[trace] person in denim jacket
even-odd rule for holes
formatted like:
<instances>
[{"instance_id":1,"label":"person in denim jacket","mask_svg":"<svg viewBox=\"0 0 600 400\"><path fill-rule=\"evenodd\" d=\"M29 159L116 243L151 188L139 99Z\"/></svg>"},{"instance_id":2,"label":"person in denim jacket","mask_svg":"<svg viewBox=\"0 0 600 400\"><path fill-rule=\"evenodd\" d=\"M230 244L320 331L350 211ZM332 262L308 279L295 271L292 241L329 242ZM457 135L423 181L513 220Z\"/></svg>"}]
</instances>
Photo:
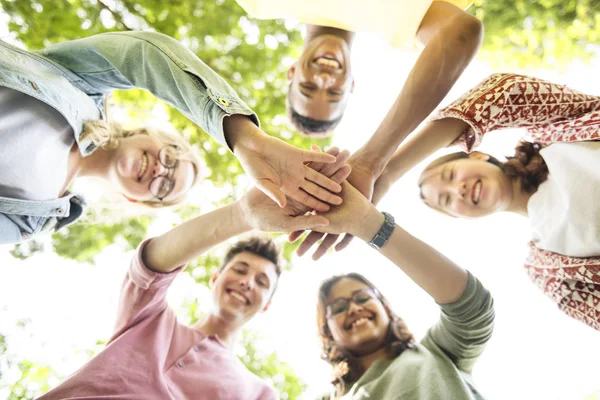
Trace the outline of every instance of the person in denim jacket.
<instances>
[{"instance_id":1,"label":"person in denim jacket","mask_svg":"<svg viewBox=\"0 0 600 400\"><path fill-rule=\"evenodd\" d=\"M200 175L200 164L187 143L180 138L157 131L150 127L129 131L109 126L105 121L104 103L107 94L116 89L142 88L176 108L237 156L245 170L256 181L257 187L283 207L286 203L286 195L318 210L328 210L328 203L337 204L342 200L330 192L341 191L341 186L304 165L310 161L333 163L336 157L327 154L301 150L265 134L259 127L258 118L227 83L196 56L173 38L154 32L112 32L54 45L37 52L29 52L0 41L0 177L0 243L18 243L44 231L57 230L77 220L82 214L84 203L82 196L67 191L73 180L81 176L95 176L103 179L130 200L157 207L181 202Z\"/></svg>"}]
</instances>

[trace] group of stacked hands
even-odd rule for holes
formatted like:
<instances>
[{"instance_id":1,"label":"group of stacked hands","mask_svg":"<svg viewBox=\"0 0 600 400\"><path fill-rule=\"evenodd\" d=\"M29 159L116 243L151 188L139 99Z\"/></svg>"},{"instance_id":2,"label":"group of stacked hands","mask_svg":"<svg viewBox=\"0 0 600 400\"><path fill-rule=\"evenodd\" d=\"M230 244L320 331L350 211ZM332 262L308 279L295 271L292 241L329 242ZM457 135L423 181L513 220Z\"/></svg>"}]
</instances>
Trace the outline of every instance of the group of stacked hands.
<instances>
[{"instance_id":1,"label":"group of stacked hands","mask_svg":"<svg viewBox=\"0 0 600 400\"><path fill-rule=\"evenodd\" d=\"M494 313L492 295L472 275L396 225L393 216L374 207L397 179L431 154L454 143L465 149L429 163L419 179L422 200L430 207L454 217L479 217L503 210L529 217L533 230L526 268L532 279L566 313L600 331L600 274L597 205L578 201L580 188L598 181L594 157L600 130L600 98L532 77L513 74L494 74L434 116L408 140L404 141L439 104L480 48L483 24L463 10L469 5L456 1L416 2L384 1L357 14L335 6L321 8L297 2L237 0L256 18L295 18L307 24L303 53L289 70L288 115L296 129L308 137L331 135L341 118L354 85L350 57L355 31L378 31L395 47L417 40L424 46L398 97L372 137L355 154L333 147L324 152L317 148L304 151L262 132L255 114L223 79L174 39L154 32L113 32L59 44L31 53L0 41L0 180L0 243L17 243L48 231L56 231L79 219L86 205L83 197L68 190L75 178L91 175L105 180L128 201L155 208L180 203L204 174L192 147L180 137L148 126L132 130L106 121L105 96L115 89L143 88L172 105L233 152L256 185L238 201L188 221L140 244L123 283L116 328L105 349L41 399L277 399L275 390L245 369L230 350L245 323L269 306L281 272L279 249L268 237L255 236L232 245L212 279L213 306L205 317L189 328L177 322L164 297L171 282L186 264L213 246L254 229L269 232L290 232L290 240L298 240L305 230L312 230L298 249L300 256L320 241L313 258L321 258L334 243L340 251L355 237L372 245L440 304L441 318L418 343L386 299L365 277L355 273L332 277L320 285L317 311L324 358L334 367L332 398L373 399L483 399L473 384L470 372L493 331ZM514 156L503 162L483 153L472 151L488 131L524 127L534 140L519 142ZM564 218L546 218L560 210ZM573 161L589 159L589 167Z\"/></svg>"}]
</instances>

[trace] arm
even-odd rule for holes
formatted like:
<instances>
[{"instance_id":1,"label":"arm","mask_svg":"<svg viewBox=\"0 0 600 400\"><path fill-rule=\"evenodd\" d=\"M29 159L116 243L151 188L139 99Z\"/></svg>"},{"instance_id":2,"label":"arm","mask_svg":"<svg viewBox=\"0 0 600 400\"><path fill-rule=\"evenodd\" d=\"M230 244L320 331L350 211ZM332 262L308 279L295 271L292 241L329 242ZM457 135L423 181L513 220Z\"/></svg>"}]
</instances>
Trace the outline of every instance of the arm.
<instances>
[{"instance_id":1,"label":"arm","mask_svg":"<svg viewBox=\"0 0 600 400\"><path fill-rule=\"evenodd\" d=\"M468 275L466 271L455 264L427 244L414 237L397 225L388 241L379 251L384 256L394 263L410 278L427 292L438 303L450 303L460 298L464 292L467 285ZM342 193L343 201L342 205L334 208L328 213L322 214L330 221L328 226L318 228L319 231L336 234L343 233L349 233L367 242L373 238L383 224L384 216L363 196L350 184L344 182Z\"/></svg>"},{"instance_id":2,"label":"arm","mask_svg":"<svg viewBox=\"0 0 600 400\"><path fill-rule=\"evenodd\" d=\"M50 46L40 53L47 58L65 67L83 80L72 83L90 95L101 94L116 89L140 88L147 90L160 99L175 107L222 144L229 147L240 160L246 172L256 180L258 187L284 208L285 194L313 208L324 210L328 209L327 202L335 202L340 199L330 194L339 190L339 186L323 176L305 168L304 163L311 161L334 162L334 157L300 150L266 134L258 126L258 119L253 112L224 80L194 54L177 41L167 36L153 32L112 32Z\"/></svg>"},{"instance_id":3,"label":"arm","mask_svg":"<svg viewBox=\"0 0 600 400\"><path fill-rule=\"evenodd\" d=\"M457 140L470 126L465 122L456 118L447 118L428 122L424 128L420 130L409 138L406 142L401 145L390 160L385 169L376 180L372 202L377 204L393 184L412 168L424 160L429 156L439 150L447 147Z\"/></svg>"},{"instance_id":4,"label":"arm","mask_svg":"<svg viewBox=\"0 0 600 400\"><path fill-rule=\"evenodd\" d=\"M7 214L0 213L0 244L14 244L22 242L25 238L23 236L22 232L29 227L21 227L10 218ZM13 218L16 216L12 216Z\"/></svg>"},{"instance_id":5,"label":"arm","mask_svg":"<svg viewBox=\"0 0 600 400\"><path fill-rule=\"evenodd\" d=\"M366 166L377 176L382 172L395 150L405 137L417 127L433 110L445 96L477 52L481 44L483 29L480 21L456 7L446 2L437 1L432 4L424 18L416 36L425 47L408 77L396 101L372 137L357 153L356 162Z\"/></svg>"},{"instance_id":6,"label":"arm","mask_svg":"<svg viewBox=\"0 0 600 400\"><path fill-rule=\"evenodd\" d=\"M470 372L473 364L482 351L492 334L494 317L493 300L489 293L476 278L428 245L408 233L397 225L388 241L379 251L384 256L394 263L412 280L429 294L440 306L442 313L440 321L429 331L425 341L430 341L450 357L459 369ZM369 201L350 185L345 183L343 189L343 204L325 215L329 219L330 225L318 229L333 233L348 232L367 242L373 238L383 224L384 216Z\"/></svg>"},{"instance_id":7,"label":"arm","mask_svg":"<svg viewBox=\"0 0 600 400\"><path fill-rule=\"evenodd\" d=\"M221 77L178 41L165 35L153 32L141 32L114 32L97 35L53 45L41 51L43 56L65 67L76 74L84 81L73 83L89 94L104 94L116 89L126 89L139 88L147 90L160 99L175 107L222 144L226 145L225 135L223 129L223 120L227 115L238 114L248 115L254 123L258 125L258 119L249 107L240 99L236 93Z\"/></svg>"}]
</instances>

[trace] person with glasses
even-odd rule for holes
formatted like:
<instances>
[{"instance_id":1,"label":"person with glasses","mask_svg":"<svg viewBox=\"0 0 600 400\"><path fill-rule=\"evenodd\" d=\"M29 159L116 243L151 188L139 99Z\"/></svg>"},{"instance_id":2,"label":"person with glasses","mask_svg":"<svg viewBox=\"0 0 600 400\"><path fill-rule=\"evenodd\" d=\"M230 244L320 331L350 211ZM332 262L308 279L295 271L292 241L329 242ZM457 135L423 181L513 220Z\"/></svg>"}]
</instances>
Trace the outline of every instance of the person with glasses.
<instances>
[{"instance_id":1,"label":"person with glasses","mask_svg":"<svg viewBox=\"0 0 600 400\"><path fill-rule=\"evenodd\" d=\"M442 399L483 399L473 383L472 375L473 367L491 337L494 325L493 297L477 278L398 226L390 214L378 211L360 192L345 181L342 190L343 204L322 215L329 220L329 225L317 227L317 231L334 234L349 233L368 243L397 266L410 278L430 295L440 308L440 318L418 343L402 319L394 313L392 305L364 276L354 273L329 278L319 286L317 307L317 326L322 345L322 358L332 365L334 373L334 391L328 398L393 400Z\"/></svg>"},{"instance_id":2,"label":"person with glasses","mask_svg":"<svg viewBox=\"0 0 600 400\"><path fill-rule=\"evenodd\" d=\"M258 127L258 118L225 81L178 41L158 32L112 32L52 45L40 51L25 51L0 40L0 244L21 242L45 231L56 231L75 221L82 215L85 201L82 196L68 191L78 177L95 177L106 181L112 189L131 201L151 207L162 207L182 202L190 189L203 175L202 166L189 145L182 137L164 132L151 126L127 130L118 124L106 122L105 98L114 90L138 88L146 90L176 108L237 156L247 174L256 181L257 186L282 207L286 205L286 195L318 210L326 210L341 199L333 193L340 190L340 185L304 165L309 161L335 162L335 156L298 149L266 134Z\"/></svg>"}]
</instances>

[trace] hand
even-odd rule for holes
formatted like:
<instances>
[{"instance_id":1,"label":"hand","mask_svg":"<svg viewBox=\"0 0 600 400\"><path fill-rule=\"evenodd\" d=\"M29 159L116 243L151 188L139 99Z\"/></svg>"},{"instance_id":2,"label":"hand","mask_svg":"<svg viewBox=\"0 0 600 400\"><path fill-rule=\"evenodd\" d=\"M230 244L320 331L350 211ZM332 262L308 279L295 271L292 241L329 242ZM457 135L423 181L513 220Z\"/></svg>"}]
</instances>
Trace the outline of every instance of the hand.
<instances>
[{"instance_id":1,"label":"hand","mask_svg":"<svg viewBox=\"0 0 600 400\"><path fill-rule=\"evenodd\" d=\"M349 162L352 167L352 171L347 180L368 199L370 200L373 192L376 177L366 161L359 155L356 154L351 157ZM339 237L338 235L326 235L313 254L313 260L318 260L335 244ZM303 241L295 252L300 256L304 255L316 243L324 236L321 232L311 232ZM352 235L346 234L342 240L335 247L336 251L340 251L347 247L352 239ZM301 236L302 232L292 232L287 239L293 242Z\"/></svg>"},{"instance_id":2,"label":"hand","mask_svg":"<svg viewBox=\"0 0 600 400\"><path fill-rule=\"evenodd\" d=\"M329 220L329 224L325 226L321 226L315 229L321 232L333 234L349 233L358 237L366 241L371 239L377 232L383 223L384 219L383 214L378 211L360 192L347 182L343 182L341 195L343 200L342 204L321 215Z\"/></svg>"},{"instance_id":3,"label":"hand","mask_svg":"<svg viewBox=\"0 0 600 400\"><path fill-rule=\"evenodd\" d=\"M234 153L238 158L247 174L256 181L256 186L281 207L286 207L287 196L313 209L320 211L328 211L330 204L340 204L341 198L331 192L338 192L342 189L339 184L305 165L310 162L316 162L326 164L335 163L335 157L324 153L301 150L278 139L267 135L258 128L246 117L237 115L226 118L224 124L227 139Z\"/></svg>"},{"instance_id":4,"label":"hand","mask_svg":"<svg viewBox=\"0 0 600 400\"><path fill-rule=\"evenodd\" d=\"M320 215L311 214L307 214L305 206L291 199L285 207L281 208L255 186L238 202L242 213L242 217L248 224L252 228L267 232L288 232L296 230L313 229L321 228L325 226L329 223L327 218Z\"/></svg>"}]
</instances>

